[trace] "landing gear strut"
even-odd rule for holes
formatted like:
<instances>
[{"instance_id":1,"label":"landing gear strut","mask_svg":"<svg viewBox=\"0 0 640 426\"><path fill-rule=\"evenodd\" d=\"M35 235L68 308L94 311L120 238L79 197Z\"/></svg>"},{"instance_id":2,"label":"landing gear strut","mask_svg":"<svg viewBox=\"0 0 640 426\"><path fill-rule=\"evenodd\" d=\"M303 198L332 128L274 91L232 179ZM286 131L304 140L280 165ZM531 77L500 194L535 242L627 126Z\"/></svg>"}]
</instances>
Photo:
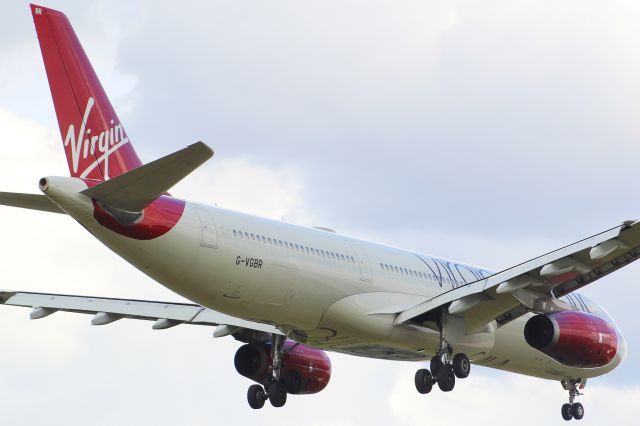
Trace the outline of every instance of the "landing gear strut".
<instances>
[{"instance_id":1,"label":"landing gear strut","mask_svg":"<svg viewBox=\"0 0 640 426\"><path fill-rule=\"evenodd\" d=\"M561 410L561 414L564 420L568 421L572 419L581 420L584 415L584 406L580 403L574 402L576 397L582 395L578 389L584 389L587 381L582 379L572 380L565 379L561 381L563 388L569 392L569 403L562 404Z\"/></svg>"},{"instance_id":2,"label":"landing gear strut","mask_svg":"<svg viewBox=\"0 0 640 426\"><path fill-rule=\"evenodd\" d=\"M285 337L281 335L272 335L271 356L272 363L271 366L271 375L263 386L257 385L250 386L247 393L248 402L251 408L255 409L259 409L263 407L267 398L274 407L281 407L285 405L287 398L287 388L281 379L282 373Z\"/></svg>"},{"instance_id":3,"label":"landing gear strut","mask_svg":"<svg viewBox=\"0 0 640 426\"><path fill-rule=\"evenodd\" d=\"M441 310L440 327L440 347L437 353L430 361L430 371L427 369L421 369L416 372L415 379L415 384L418 392L424 394L430 392L434 384L437 384L441 391L446 392L452 391L455 386L456 377L462 379L468 377L470 370L470 362L467 356L463 353L459 353L452 357L453 349L447 341L445 337L444 327L446 316L445 308Z\"/></svg>"}]
</instances>

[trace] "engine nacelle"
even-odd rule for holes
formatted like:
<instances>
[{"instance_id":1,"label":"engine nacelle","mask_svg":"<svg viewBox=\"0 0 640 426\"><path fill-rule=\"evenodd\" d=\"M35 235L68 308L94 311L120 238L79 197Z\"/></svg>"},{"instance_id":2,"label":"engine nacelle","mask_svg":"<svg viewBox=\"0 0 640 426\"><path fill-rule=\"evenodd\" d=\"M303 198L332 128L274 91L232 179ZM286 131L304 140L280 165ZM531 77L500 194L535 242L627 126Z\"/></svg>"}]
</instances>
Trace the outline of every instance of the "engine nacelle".
<instances>
[{"instance_id":1,"label":"engine nacelle","mask_svg":"<svg viewBox=\"0 0 640 426\"><path fill-rule=\"evenodd\" d=\"M299 344L291 340L286 340L284 344L284 352L281 379L290 394L312 394L322 391L328 384L331 374L331 361L324 351ZM238 373L252 380L262 384L268 382L271 372L271 344L257 344L253 343L244 345L237 350L234 360L234 364Z\"/></svg>"},{"instance_id":2,"label":"engine nacelle","mask_svg":"<svg viewBox=\"0 0 640 426\"><path fill-rule=\"evenodd\" d=\"M610 363L616 355L618 348L618 335L614 326L606 320L588 313L573 311L563 311L546 315L540 314L529 319L524 328L524 337L528 344L561 363L568 366L580 368L593 368L602 367Z\"/></svg>"}]
</instances>

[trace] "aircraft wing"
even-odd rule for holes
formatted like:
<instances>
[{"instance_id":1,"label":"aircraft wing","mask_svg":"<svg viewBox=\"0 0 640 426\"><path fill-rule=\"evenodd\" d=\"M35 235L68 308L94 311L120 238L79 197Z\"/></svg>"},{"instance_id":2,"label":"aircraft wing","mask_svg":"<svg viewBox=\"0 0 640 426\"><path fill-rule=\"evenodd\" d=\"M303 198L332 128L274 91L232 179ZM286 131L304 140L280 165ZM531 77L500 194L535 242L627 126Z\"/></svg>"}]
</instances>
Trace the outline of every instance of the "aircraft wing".
<instances>
[{"instance_id":1,"label":"aircraft wing","mask_svg":"<svg viewBox=\"0 0 640 426\"><path fill-rule=\"evenodd\" d=\"M399 314L396 320L396 325L410 321L420 323L433 318L434 313L441 307L447 306L449 314L464 318L467 331L472 332L495 320L500 326L530 311L548 313L570 308L570 304L558 299L619 269L638 259L640 255L640 221L625 221L623 224L504 270L485 278L456 288L432 298Z\"/></svg>"},{"instance_id":2,"label":"aircraft wing","mask_svg":"<svg viewBox=\"0 0 640 426\"><path fill-rule=\"evenodd\" d=\"M244 320L209 309L196 304L136 300L109 298L10 291L0 291L0 304L11 306L28 307L33 308L30 315L31 319L39 319L59 311L87 314L93 314L92 325L104 325L123 318L154 321L152 329L164 329L183 324L191 324L217 327L214 333L214 337L221 337L241 331L275 334L282 334L275 326Z\"/></svg>"}]
</instances>

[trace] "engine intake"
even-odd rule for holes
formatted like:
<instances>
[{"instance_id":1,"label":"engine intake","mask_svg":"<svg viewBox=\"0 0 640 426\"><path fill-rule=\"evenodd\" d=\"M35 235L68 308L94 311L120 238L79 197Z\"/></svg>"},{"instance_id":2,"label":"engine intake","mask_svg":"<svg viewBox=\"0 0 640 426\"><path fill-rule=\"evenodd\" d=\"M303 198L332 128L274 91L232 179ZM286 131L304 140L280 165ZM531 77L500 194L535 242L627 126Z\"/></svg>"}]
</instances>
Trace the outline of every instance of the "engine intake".
<instances>
[{"instance_id":1,"label":"engine intake","mask_svg":"<svg viewBox=\"0 0 640 426\"><path fill-rule=\"evenodd\" d=\"M286 340L284 344L284 353L282 371L282 381L290 394L311 394L320 392L327 386L331 375L331 361L324 351L299 344L291 340ZM265 384L269 380L271 372L271 344L252 344L242 345L235 354L234 363L238 373L258 383Z\"/></svg>"},{"instance_id":2,"label":"engine intake","mask_svg":"<svg viewBox=\"0 0 640 426\"><path fill-rule=\"evenodd\" d=\"M597 316L583 312L571 311L564 311L546 315L539 314L529 319L524 328L524 338L529 345L565 365L580 368L595 368L604 366L612 361L618 351L618 335L614 326L607 321Z\"/></svg>"}]
</instances>

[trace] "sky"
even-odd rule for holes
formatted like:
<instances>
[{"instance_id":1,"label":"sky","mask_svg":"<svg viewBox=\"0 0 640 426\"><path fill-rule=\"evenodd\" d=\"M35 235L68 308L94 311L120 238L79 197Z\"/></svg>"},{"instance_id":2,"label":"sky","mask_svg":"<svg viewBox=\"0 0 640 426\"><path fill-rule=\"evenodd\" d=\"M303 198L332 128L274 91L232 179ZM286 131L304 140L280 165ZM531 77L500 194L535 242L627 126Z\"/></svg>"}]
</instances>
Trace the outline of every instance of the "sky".
<instances>
[{"instance_id":1,"label":"sky","mask_svg":"<svg viewBox=\"0 0 640 426\"><path fill-rule=\"evenodd\" d=\"M354 1L144 1L57 1L44 4L64 11L70 19L143 162L151 161L201 139L214 149L216 156L172 190L178 196L302 225L331 227L345 234L500 270L640 215L633 179L640 150L640 5L633 1ZM478 368L451 393L416 394L412 381L417 364L368 360L331 353L334 373L327 389L318 395L291 397L284 409L249 410L244 396L250 381L238 375L232 365L237 343L229 338L213 340L211 329L194 325L153 332L149 323L125 320L101 327L91 327L87 316L60 313L39 321L28 321L28 310L0 306L0 397L6 424L218 424L286 424L302 421L310 425L421 424L438 421L533 425L558 422L566 394L558 383ZM177 301L182 300L111 253L68 217L2 207L0 256L5 289ZM11 0L0 5L0 190L38 193L37 180L44 175L67 175L65 159L28 4ZM640 265L632 265L585 288L583 292L606 308L627 338L628 360L611 374L588 382L583 424L633 425L640 414L640 338L636 317Z\"/></svg>"}]
</instances>

